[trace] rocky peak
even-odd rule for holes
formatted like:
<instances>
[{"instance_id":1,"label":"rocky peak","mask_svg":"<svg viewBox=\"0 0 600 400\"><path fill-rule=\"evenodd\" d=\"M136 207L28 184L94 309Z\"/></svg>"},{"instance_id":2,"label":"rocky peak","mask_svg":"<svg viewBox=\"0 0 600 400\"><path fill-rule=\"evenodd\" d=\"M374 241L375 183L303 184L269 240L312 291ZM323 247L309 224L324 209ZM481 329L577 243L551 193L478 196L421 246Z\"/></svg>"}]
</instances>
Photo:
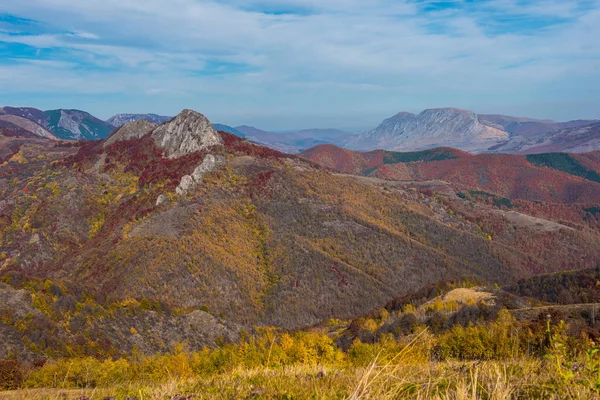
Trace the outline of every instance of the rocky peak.
<instances>
[{"instance_id":1,"label":"rocky peak","mask_svg":"<svg viewBox=\"0 0 600 400\"><path fill-rule=\"evenodd\" d=\"M508 139L508 133L479 118L477 114L470 111L453 108L426 109L417 115L403 112L385 120L376 128L362 134L348 142L346 146L351 149L362 150L370 150L379 149L404 151L415 150L446 146L474 152L484 151L490 147Z\"/></svg>"},{"instance_id":2,"label":"rocky peak","mask_svg":"<svg viewBox=\"0 0 600 400\"><path fill-rule=\"evenodd\" d=\"M119 128L106 140L104 146L107 146L119 141L122 141L140 138L148 133L154 129L159 126L156 123L144 120L139 120L127 123L126 123Z\"/></svg>"},{"instance_id":3,"label":"rocky peak","mask_svg":"<svg viewBox=\"0 0 600 400\"><path fill-rule=\"evenodd\" d=\"M195 111L186 109L170 121L157 127L152 133L152 137L156 145L161 148L166 150L169 158L176 158L194 152L200 151L213 146L223 144L222 140L208 119L203 115Z\"/></svg>"}]
</instances>

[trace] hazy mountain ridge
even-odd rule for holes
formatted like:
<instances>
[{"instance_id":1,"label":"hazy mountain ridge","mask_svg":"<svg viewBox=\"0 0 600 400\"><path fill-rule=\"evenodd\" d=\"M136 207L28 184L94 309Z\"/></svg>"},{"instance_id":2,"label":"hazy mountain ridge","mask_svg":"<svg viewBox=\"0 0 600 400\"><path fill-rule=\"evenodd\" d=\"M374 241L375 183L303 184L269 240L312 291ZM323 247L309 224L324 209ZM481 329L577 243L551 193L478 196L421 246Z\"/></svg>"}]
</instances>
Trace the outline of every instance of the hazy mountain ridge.
<instances>
[{"instance_id":1,"label":"hazy mountain ridge","mask_svg":"<svg viewBox=\"0 0 600 400\"><path fill-rule=\"evenodd\" d=\"M144 120L158 124L161 124L168 121L174 117L172 117L159 115L151 113L147 114L117 114L105 121L117 129L127 123L132 122L139 120Z\"/></svg>"},{"instance_id":2,"label":"hazy mountain ridge","mask_svg":"<svg viewBox=\"0 0 600 400\"><path fill-rule=\"evenodd\" d=\"M478 115L470 111L453 108L427 109L418 114L401 112L383 121L377 128L358 134L338 129L325 129L319 128L273 132L246 125L236 127L220 124L215 124L217 130L221 130L286 153L295 154L320 144L333 144L354 150L365 151L380 149L409 151L443 147L451 147L475 153L519 153L557 151L584 152L600 149L600 142L594 135L595 130L586 128L595 124L596 120L577 120L564 122L491 114ZM105 138L116 128L133 121L145 120L159 124L169 121L172 117L150 114L117 114L105 122L85 112L76 110L57 110L43 111L33 108L3 107L0 112L4 119L23 118L34 122L25 129L38 136L71 140L93 140ZM18 125L22 127L29 124L22 120Z\"/></svg>"},{"instance_id":3,"label":"hazy mountain ridge","mask_svg":"<svg viewBox=\"0 0 600 400\"><path fill-rule=\"evenodd\" d=\"M33 108L21 107L22 108L8 107L2 107L1 113L12 115L28 119L41 126L58 138L66 140L93 140L104 139L114 130L113 126L99 119L84 111L60 109L44 111Z\"/></svg>"},{"instance_id":4,"label":"hazy mountain ridge","mask_svg":"<svg viewBox=\"0 0 600 400\"><path fill-rule=\"evenodd\" d=\"M238 131L243 132L248 139L260 144L291 154L297 153L320 144L339 143L354 135L354 134L338 129L326 128L323 129L319 128L306 129L295 131L277 132L267 131L246 125L235 127Z\"/></svg>"},{"instance_id":5,"label":"hazy mountain ridge","mask_svg":"<svg viewBox=\"0 0 600 400\"><path fill-rule=\"evenodd\" d=\"M43 125L61 139L74 140L93 140L104 139L114 130L113 126L97 118L86 112L78 110L68 110L60 109L58 110L50 110L44 112L44 116Z\"/></svg>"},{"instance_id":6,"label":"hazy mountain ridge","mask_svg":"<svg viewBox=\"0 0 600 400\"><path fill-rule=\"evenodd\" d=\"M344 147L355 150L374 150L378 149L391 150L421 150L429 148L446 146L474 152L482 152L493 146L508 140L509 134L490 123L481 119L474 112L452 108L442 108L425 110L417 115L403 112L385 120L377 127L343 143Z\"/></svg>"},{"instance_id":7,"label":"hazy mountain ridge","mask_svg":"<svg viewBox=\"0 0 600 400\"><path fill-rule=\"evenodd\" d=\"M58 138L53 134L49 131L40 125L28 119L14 115L6 114L0 114L0 120L5 121L22 129L36 136L43 138L57 140Z\"/></svg>"},{"instance_id":8,"label":"hazy mountain ridge","mask_svg":"<svg viewBox=\"0 0 600 400\"><path fill-rule=\"evenodd\" d=\"M551 120L539 120L530 118L518 117L514 117L502 115L489 115L479 114L480 118L498 125L504 130L514 136L520 136L527 137L557 131L563 129L590 125L599 121L595 120L575 120L564 122L559 122Z\"/></svg>"},{"instance_id":9,"label":"hazy mountain ridge","mask_svg":"<svg viewBox=\"0 0 600 400\"><path fill-rule=\"evenodd\" d=\"M570 133L564 130L582 128L596 124L596 120L578 120L563 122L511 116L485 114L479 115L470 111L452 108L428 109L416 115L408 112L401 112L385 120L376 128L335 144L352 150L367 151L378 149L396 151L412 151L447 146L475 153L493 152L498 153L519 153L530 147L535 147L535 143L546 142L546 148L555 151L567 151L582 152L600 149L600 144L593 140L586 144L582 136L579 146L568 146L563 136Z\"/></svg>"},{"instance_id":10,"label":"hazy mountain ridge","mask_svg":"<svg viewBox=\"0 0 600 400\"><path fill-rule=\"evenodd\" d=\"M559 152L582 153L598 150L600 149L600 122L594 122L594 123L582 126L577 124L574 126L547 133L535 134L524 136L515 136L512 140L505 144L494 148L494 152L501 152L525 154L531 154L551 152Z\"/></svg>"},{"instance_id":11,"label":"hazy mountain ridge","mask_svg":"<svg viewBox=\"0 0 600 400\"><path fill-rule=\"evenodd\" d=\"M227 125L215 123L214 122L213 126L217 131L221 131L232 134L241 138L245 138L245 134L242 132L233 127Z\"/></svg>"}]
</instances>

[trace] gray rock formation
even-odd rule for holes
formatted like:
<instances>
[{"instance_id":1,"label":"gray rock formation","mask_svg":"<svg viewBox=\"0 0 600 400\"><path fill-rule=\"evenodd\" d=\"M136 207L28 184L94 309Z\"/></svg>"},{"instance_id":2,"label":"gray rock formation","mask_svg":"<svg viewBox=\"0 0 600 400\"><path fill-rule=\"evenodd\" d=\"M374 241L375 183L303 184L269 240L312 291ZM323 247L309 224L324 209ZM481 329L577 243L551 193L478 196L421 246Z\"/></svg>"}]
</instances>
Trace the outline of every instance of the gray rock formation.
<instances>
[{"instance_id":1,"label":"gray rock formation","mask_svg":"<svg viewBox=\"0 0 600 400\"><path fill-rule=\"evenodd\" d=\"M170 158L176 158L194 152L200 151L213 146L223 144L222 140L208 119L203 115L192 110L184 110L172 120L165 124L161 125L152 132L152 136L157 146L165 150Z\"/></svg>"},{"instance_id":2,"label":"gray rock formation","mask_svg":"<svg viewBox=\"0 0 600 400\"><path fill-rule=\"evenodd\" d=\"M156 206L159 206L169 201L169 199L167 195L166 194L162 194L160 195L159 195L156 202Z\"/></svg>"},{"instance_id":3,"label":"gray rock formation","mask_svg":"<svg viewBox=\"0 0 600 400\"><path fill-rule=\"evenodd\" d=\"M148 133L154 129L159 125L156 123L144 120L140 120L127 123L122 126L117 130L105 141L104 146L108 146L116 142L140 138Z\"/></svg>"},{"instance_id":4,"label":"gray rock formation","mask_svg":"<svg viewBox=\"0 0 600 400\"><path fill-rule=\"evenodd\" d=\"M220 156L215 156L209 153L204 159L202 163L198 166L197 166L192 174L192 178L197 182L201 182L205 174L212 171L224 163L225 161L224 157Z\"/></svg>"},{"instance_id":5,"label":"gray rock formation","mask_svg":"<svg viewBox=\"0 0 600 400\"><path fill-rule=\"evenodd\" d=\"M508 140L509 134L496 125L481 119L474 112L452 108L442 108L426 110L417 115L409 113L400 113L386 120L376 128L349 140L345 143L345 147L356 150L371 150L378 149L402 151L420 150L430 148L446 146L474 152L484 151L493 146Z\"/></svg>"},{"instance_id":6,"label":"gray rock formation","mask_svg":"<svg viewBox=\"0 0 600 400\"><path fill-rule=\"evenodd\" d=\"M181 178L181 181L176 189L176 193L180 195L184 195L195 188L196 187L196 183L193 178L189 175L186 175Z\"/></svg>"},{"instance_id":7,"label":"gray rock formation","mask_svg":"<svg viewBox=\"0 0 600 400\"><path fill-rule=\"evenodd\" d=\"M186 175L182 177L180 183L176 189L176 193L180 195L184 195L193 190L200 184L205 174L218 168L226 162L223 156L215 156L211 154L208 154L200 165L197 166L191 175Z\"/></svg>"}]
</instances>

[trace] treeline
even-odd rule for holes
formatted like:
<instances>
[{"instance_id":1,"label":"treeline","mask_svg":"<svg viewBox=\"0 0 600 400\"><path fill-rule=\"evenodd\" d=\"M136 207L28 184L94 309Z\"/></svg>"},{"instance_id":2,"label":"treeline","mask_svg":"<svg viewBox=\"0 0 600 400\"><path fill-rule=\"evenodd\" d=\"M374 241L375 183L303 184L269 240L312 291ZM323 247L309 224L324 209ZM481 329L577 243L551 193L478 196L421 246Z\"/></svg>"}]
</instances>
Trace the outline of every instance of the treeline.
<instances>
[{"instance_id":1,"label":"treeline","mask_svg":"<svg viewBox=\"0 0 600 400\"><path fill-rule=\"evenodd\" d=\"M571 304L600 302L600 266L596 268L552 274L541 275L526 279L520 280L517 284L507 287L506 290L517 295L533 298L543 302L555 303L565 305Z\"/></svg>"},{"instance_id":2,"label":"treeline","mask_svg":"<svg viewBox=\"0 0 600 400\"><path fill-rule=\"evenodd\" d=\"M287 333L274 328L261 328L255 335L245 334L241 342L193 352L187 351L183 345L178 345L171 353L146 356L134 352L128 357L116 359L80 358L61 359L27 369L22 366L20 371L6 367L6 375L0 377L0 389L9 382L15 387L15 376L19 377L18 387L31 387L88 388L115 386L132 382L152 384L178 379L184 380L243 370L276 369L293 366L320 366L339 369L364 367L374 362L384 365L399 363L403 365L423 365L433 361L505 360L560 357L560 364L578 360L595 349L593 342L584 336L574 337L567 335L567 327L562 321L530 325L518 324L506 310L501 310L495 320L476 325L470 324L465 327L457 323L451 329L435 334L424 326L416 326L413 334L396 339L392 334L381 336L376 343L364 343L356 338L347 351L343 351L326 332L320 331ZM598 365L595 355L590 361Z\"/></svg>"}]
</instances>

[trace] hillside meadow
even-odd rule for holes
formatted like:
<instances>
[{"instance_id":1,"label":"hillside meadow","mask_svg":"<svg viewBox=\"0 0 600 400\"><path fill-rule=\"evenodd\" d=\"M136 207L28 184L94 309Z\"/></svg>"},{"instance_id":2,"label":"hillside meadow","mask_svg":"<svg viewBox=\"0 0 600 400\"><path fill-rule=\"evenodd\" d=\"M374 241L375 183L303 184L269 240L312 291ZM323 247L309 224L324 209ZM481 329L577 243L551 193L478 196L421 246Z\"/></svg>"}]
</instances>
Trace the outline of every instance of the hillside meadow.
<instances>
[{"instance_id":1,"label":"hillside meadow","mask_svg":"<svg viewBox=\"0 0 600 400\"><path fill-rule=\"evenodd\" d=\"M345 352L337 345L332 332L344 330L340 321L331 320L328 324L307 331L285 332L275 328L262 328L251 334L244 334L241 342L193 352L180 345L167 354L144 356L135 352L125 358L114 359L80 358L60 359L40 365L19 365L6 360L0 366L0 385L13 391L0 392L1 399L279 399L507 399L540 398L581 399L600 398L600 349L589 334L573 336L566 322L549 320L526 324L517 322L506 309L500 311L494 321L463 326L458 324L434 334L431 326L415 325L411 334L398 336L392 333L378 337L373 343L363 343L357 338ZM379 329L387 318L363 319L364 328ZM415 313L409 307L406 313Z\"/></svg>"}]
</instances>

